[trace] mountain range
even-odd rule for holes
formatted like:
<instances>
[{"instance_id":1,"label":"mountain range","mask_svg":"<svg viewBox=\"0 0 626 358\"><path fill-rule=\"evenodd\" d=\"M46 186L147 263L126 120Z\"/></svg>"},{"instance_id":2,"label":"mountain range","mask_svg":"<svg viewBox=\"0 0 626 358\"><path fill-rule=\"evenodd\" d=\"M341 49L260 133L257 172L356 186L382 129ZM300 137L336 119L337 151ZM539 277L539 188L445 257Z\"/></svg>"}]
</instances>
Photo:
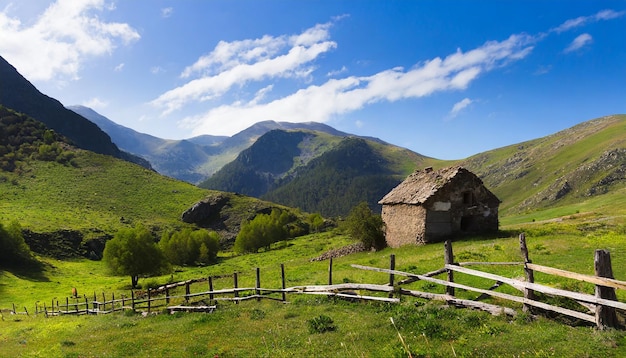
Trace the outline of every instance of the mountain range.
<instances>
[{"instance_id":1,"label":"mountain range","mask_svg":"<svg viewBox=\"0 0 626 358\"><path fill-rule=\"evenodd\" d=\"M183 140L166 140L140 133L116 124L86 107L64 108L60 102L41 93L6 61L0 57L0 104L34 118L68 139L77 147L152 167L161 174L197 184L201 187L245 194L328 216L345 215L349 209L361 201L367 201L374 210L378 199L416 169L428 166L436 168L459 163L477 174L502 201L501 213L509 215L575 203L608 194L623 193L626 188L626 115L612 115L588 121L549 136L492 150L458 161L445 161L427 157L377 139L354 136L320 123L260 122L232 137L214 136L201 136Z\"/></svg>"},{"instance_id":2,"label":"mountain range","mask_svg":"<svg viewBox=\"0 0 626 358\"><path fill-rule=\"evenodd\" d=\"M299 129L308 129L340 136L348 135L326 125L312 122L308 123L295 123L268 121L259 122L248 128L230 137L205 135L179 140L164 139L145 134L120 125L91 109L83 106L68 106L67 108L90 120L104 130L111 138L115 144L124 150L146 159L158 173L195 184L199 183L209 177L228 163L234 160L241 151L249 147L261 136L271 130L280 129L286 130Z\"/></svg>"}]
</instances>

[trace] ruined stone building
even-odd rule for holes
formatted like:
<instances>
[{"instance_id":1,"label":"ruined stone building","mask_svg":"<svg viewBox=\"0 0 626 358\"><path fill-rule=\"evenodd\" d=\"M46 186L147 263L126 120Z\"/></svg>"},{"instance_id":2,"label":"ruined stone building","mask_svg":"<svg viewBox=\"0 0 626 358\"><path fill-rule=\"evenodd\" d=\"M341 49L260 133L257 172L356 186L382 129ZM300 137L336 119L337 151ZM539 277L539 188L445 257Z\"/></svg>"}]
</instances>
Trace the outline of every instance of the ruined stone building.
<instances>
[{"instance_id":1,"label":"ruined stone building","mask_svg":"<svg viewBox=\"0 0 626 358\"><path fill-rule=\"evenodd\" d=\"M378 202L382 205L382 218L386 226L386 239L389 246L396 247L408 244L422 244L444 240L463 233L477 233L496 232L498 228L498 208L501 201L485 187L481 179L463 167L455 166L434 171L430 168L416 171L408 177Z\"/></svg>"}]
</instances>

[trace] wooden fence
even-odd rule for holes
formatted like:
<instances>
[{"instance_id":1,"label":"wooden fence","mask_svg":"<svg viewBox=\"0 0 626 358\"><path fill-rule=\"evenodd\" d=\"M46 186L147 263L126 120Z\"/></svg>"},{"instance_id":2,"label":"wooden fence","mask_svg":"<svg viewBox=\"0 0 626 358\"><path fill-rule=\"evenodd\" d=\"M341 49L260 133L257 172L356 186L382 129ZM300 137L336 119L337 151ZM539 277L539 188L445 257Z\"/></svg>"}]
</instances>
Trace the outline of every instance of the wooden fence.
<instances>
[{"instance_id":1,"label":"wooden fence","mask_svg":"<svg viewBox=\"0 0 626 358\"><path fill-rule=\"evenodd\" d=\"M233 301L269 299L286 302L288 293L325 295L345 298L399 303L402 295L432 300L440 300L456 306L480 309L495 314L516 315L515 309L480 301L490 297L522 304L523 311L535 314L550 311L594 324L601 329L621 326L616 313L626 311L626 304L617 300L614 289L626 289L626 282L614 280L609 251L595 250L595 276L581 274L536 264L530 261L524 233L519 237L522 262L455 262L451 242L447 240L444 245L444 267L428 273L418 274L395 270L395 255L390 255L389 269L352 264L353 268L388 274L388 281L382 284L347 283L333 284L333 259L329 260L327 285L316 285L285 287L285 266L280 264L281 288L262 288L260 268L255 269L256 278L254 287L238 287L238 273L173 283L145 291L131 291L129 295L123 295L117 298L112 294L109 300L104 293L99 297L94 293L93 297L67 297L63 303L52 299L50 305L37 303L35 307L35 314L43 313L47 316L74 314L104 314L124 310L138 311L148 314L166 310L170 312L180 311L211 312L216 308L217 301ZM594 295L560 289L535 283L534 271L593 284L595 288ZM525 279L516 279L468 268L468 266L490 266L494 265L510 265L523 267ZM493 285L486 290L455 282L455 275L467 275L493 281ZM420 280L445 287L445 294L426 292L405 288L409 284ZM541 301L539 297L564 297L581 304L582 312ZM214 279L232 279L232 288L214 289ZM505 283L520 291L522 295L515 295L494 291ZM478 298L465 299L455 296L455 289L478 293ZM198 292L191 293L191 285L200 284L207 285ZM2 310L13 314L19 314L14 304L12 310ZM379 293L377 295L361 295L362 291ZM405 276L403 280L397 281L395 276ZM444 279L434 277L445 274ZM29 314L25 306L23 314Z\"/></svg>"}]
</instances>

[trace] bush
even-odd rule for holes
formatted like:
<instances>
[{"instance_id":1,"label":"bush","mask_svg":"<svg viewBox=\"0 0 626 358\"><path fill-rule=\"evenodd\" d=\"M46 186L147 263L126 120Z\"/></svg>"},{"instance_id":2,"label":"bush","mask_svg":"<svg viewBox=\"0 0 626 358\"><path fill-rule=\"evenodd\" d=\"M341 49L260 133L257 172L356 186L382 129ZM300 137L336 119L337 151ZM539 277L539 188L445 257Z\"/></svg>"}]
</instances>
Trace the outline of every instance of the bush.
<instances>
[{"instance_id":1,"label":"bush","mask_svg":"<svg viewBox=\"0 0 626 358\"><path fill-rule=\"evenodd\" d=\"M310 333L322 333L327 332L334 331L338 328L335 325L333 320L329 316L323 315L314 318L307 321L308 327Z\"/></svg>"},{"instance_id":2,"label":"bush","mask_svg":"<svg viewBox=\"0 0 626 358\"><path fill-rule=\"evenodd\" d=\"M362 202L355 207L354 207L346 219L344 225L347 232L352 238L361 241L367 250L373 248L377 250L384 248L386 245L385 237L383 229L383 222L381 217L373 213L366 202Z\"/></svg>"},{"instance_id":3,"label":"bush","mask_svg":"<svg viewBox=\"0 0 626 358\"><path fill-rule=\"evenodd\" d=\"M19 223L15 222L11 222L6 228L0 223L0 266L4 267L8 267L28 265L33 265L37 264L37 261L33 255L29 247L25 242Z\"/></svg>"},{"instance_id":4,"label":"bush","mask_svg":"<svg viewBox=\"0 0 626 358\"><path fill-rule=\"evenodd\" d=\"M165 233L160 240L159 245L165 256L170 263L176 265L210 264L216 261L219 248L219 236L215 231L183 229L184 230L172 233Z\"/></svg>"},{"instance_id":5,"label":"bush","mask_svg":"<svg viewBox=\"0 0 626 358\"><path fill-rule=\"evenodd\" d=\"M239 234L237 235L233 249L236 253L257 252L261 248L269 249L271 244L285 239L289 236L289 232L285 227L292 219L287 212L282 212L274 208L270 214L259 214L252 220L242 224Z\"/></svg>"}]
</instances>

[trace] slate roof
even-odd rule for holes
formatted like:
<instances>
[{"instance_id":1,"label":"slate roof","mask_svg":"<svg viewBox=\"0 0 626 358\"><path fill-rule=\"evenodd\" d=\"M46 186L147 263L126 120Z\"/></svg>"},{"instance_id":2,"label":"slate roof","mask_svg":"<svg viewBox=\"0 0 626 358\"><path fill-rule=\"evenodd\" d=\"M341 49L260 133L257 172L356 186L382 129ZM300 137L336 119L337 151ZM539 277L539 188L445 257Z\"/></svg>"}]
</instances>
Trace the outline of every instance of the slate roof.
<instances>
[{"instance_id":1,"label":"slate roof","mask_svg":"<svg viewBox=\"0 0 626 358\"><path fill-rule=\"evenodd\" d=\"M421 205L434 195L454 178L460 175L464 176L468 176L479 185L483 185L482 180L468 170L460 166L454 166L441 169L435 171L431 169L422 170L418 170L411 174L401 183L381 199L378 203L384 205L402 204ZM495 200L499 200L494 196Z\"/></svg>"}]
</instances>

